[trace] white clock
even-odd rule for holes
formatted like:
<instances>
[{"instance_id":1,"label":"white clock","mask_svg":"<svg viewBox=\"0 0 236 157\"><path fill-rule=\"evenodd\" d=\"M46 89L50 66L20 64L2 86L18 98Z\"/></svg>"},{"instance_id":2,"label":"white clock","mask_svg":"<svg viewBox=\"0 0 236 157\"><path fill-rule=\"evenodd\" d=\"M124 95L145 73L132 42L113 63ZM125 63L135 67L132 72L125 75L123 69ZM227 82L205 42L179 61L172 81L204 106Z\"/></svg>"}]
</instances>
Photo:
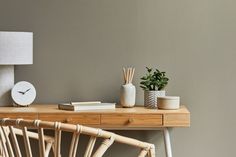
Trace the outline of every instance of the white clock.
<instances>
[{"instance_id":1,"label":"white clock","mask_svg":"<svg viewBox=\"0 0 236 157\"><path fill-rule=\"evenodd\" d=\"M32 104L36 97L36 92L35 87L30 83L25 81L21 81L17 83L16 83L12 89L11 94L13 100L16 105L23 106L27 106L31 104Z\"/></svg>"}]
</instances>

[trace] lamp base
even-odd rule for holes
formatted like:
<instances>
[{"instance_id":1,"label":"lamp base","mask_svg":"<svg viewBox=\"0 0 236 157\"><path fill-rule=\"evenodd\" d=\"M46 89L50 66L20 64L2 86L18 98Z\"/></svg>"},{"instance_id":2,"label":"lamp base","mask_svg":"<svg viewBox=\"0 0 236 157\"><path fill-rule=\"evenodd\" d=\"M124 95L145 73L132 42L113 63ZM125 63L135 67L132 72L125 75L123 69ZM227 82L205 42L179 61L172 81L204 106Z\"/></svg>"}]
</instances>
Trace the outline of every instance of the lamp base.
<instances>
[{"instance_id":1,"label":"lamp base","mask_svg":"<svg viewBox=\"0 0 236 157\"><path fill-rule=\"evenodd\" d=\"M13 106L13 103L11 97L11 90L14 85L14 65L0 65L0 106Z\"/></svg>"}]
</instances>

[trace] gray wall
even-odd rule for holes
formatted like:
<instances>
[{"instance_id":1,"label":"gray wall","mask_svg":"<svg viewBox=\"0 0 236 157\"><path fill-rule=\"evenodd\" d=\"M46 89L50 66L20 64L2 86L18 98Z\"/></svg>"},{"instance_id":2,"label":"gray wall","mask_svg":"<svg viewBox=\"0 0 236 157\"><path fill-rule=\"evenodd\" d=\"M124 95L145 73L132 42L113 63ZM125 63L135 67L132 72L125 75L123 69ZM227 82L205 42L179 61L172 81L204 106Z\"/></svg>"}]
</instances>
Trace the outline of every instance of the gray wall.
<instances>
[{"instance_id":1,"label":"gray wall","mask_svg":"<svg viewBox=\"0 0 236 157\"><path fill-rule=\"evenodd\" d=\"M34 31L34 64L29 66L15 66L16 81L27 80L34 84L38 92L36 102L53 103L68 101L85 100L119 101L119 89L122 82L121 67L131 65L136 67L135 84L138 87L139 79L145 72L145 66L157 67L167 72L171 79L167 91L169 95L180 95L182 103L186 105L191 111L191 128L183 129L175 129L171 130L174 157L195 157L204 156L211 157L234 156L235 152L236 130L234 113L236 109L234 101L236 86L235 60L236 56L236 9L235 11L236 1L230 0L78 0L74 1L60 0L42 0L38 1L26 0L0 0L0 30ZM158 155L164 155L161 135L154 131L146 132L130 131L119 133L156 143L158 147ZM111 152L118 153L114 157L133 155L133 149L115 147ZM137 99L138 104L142 104L143 100L142 90L138 88Z\"/></svg>"}]
</instances>

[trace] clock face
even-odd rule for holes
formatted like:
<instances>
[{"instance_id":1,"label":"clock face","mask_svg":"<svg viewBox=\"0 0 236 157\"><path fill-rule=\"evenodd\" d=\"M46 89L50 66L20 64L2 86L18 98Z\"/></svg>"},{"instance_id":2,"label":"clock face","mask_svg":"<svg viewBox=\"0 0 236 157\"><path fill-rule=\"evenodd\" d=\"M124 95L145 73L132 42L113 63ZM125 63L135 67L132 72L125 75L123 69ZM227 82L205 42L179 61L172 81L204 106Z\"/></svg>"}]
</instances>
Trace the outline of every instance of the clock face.
<instances>
[{"instance_id":1,"label":"clock face","mask_svg":"<svg viewBox=\"0 0 236 157\"><path fill-rule=\"evenodd\" d=\"M23 106L27 106L31 104L35 100L36 96L36 91L34 86L30 83L25 81L21 81L21 82L16 83L12 89L11 94L12 98L17 105Z\"/></svg>"}]
</instances>

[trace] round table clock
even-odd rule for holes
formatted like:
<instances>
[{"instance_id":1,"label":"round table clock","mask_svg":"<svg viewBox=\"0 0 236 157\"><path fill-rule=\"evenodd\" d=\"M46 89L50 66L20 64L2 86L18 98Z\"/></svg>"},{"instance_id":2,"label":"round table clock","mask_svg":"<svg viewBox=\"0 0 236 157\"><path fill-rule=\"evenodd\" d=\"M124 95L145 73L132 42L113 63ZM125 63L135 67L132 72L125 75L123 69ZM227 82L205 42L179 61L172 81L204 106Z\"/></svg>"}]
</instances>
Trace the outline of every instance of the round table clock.
<instances>
[{"instance_id":1,"label":"round table clock","mask_svg":"<svg viewBox=\"0 0 236 157\"><path fill-rule=\"evenodd\" d=\"M30 106L28 105L32 104L36 97L36 92L35 87L30 83L25 81L21 81L17 83L16 83L12 89L11 94L12 98L14 102L14 105L25 106Z\"/></svg>"}]
</instances>

